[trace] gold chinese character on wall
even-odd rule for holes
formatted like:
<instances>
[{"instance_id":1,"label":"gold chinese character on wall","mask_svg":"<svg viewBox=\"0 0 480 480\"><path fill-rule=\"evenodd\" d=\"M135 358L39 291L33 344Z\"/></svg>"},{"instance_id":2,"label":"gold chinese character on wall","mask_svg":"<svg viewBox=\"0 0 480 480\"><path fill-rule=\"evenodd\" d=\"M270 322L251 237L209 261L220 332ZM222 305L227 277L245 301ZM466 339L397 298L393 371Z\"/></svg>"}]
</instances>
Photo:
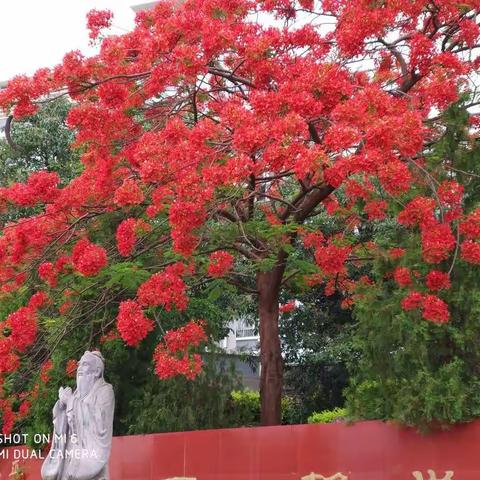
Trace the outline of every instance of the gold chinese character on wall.
<instances>
[{"instance_id":1,"label":"gold chinese character on wall","mask_svg":"<svg viewBox=\"0 0 480 480\"><path fill-rule=\"evenodd\" d=\"M413 471L412 474L414 476L415 480L452 480L453 478L454 472L452 471L445 471L445 475L442 478L438 477L434 470L429 469L428 471L427 469L428 477L429 478L424 478L423 474L419 471Z\"/></svg>"},{"instance_id":2,"label":"gold chinese character on wall","mask_svg":"<svg viewBox=\"0 0 480 480\"><path fill-rule=\"evenodd\" d=\"M301 478L301 480L348 480L348 476L343 475L341 472L339 472L331 476L327 477L324 476L320 474L314 473L313 472L308 475Z\"/></svg>"}]
</instances>

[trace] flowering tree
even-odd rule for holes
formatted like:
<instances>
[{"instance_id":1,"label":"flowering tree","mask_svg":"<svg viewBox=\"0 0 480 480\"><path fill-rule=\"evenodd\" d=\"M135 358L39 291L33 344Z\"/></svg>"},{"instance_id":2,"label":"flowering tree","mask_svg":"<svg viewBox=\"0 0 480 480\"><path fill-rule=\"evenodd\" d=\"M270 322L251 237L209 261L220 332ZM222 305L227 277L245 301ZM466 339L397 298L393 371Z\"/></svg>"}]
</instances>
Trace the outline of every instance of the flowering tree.
<instances>
[{"instance_id":1,"label":"flowering tree","mask_svg":"<svg viewBox=\"0 0 480 480\"><path fill-rule=\"evenodd\" d=\"M401 305L408 312L420 311L427 322L448 322L448 308L439 289L448 287L450 266L457 260L480 264L480 210L465 211L462 201L464 188L448 155L433 164L424 161L425 152L443 135L442 112L465 91L472 105L477 101L473 80L480 64L479 9L478 0L413 0L370 2L362 0L188 0L179 6L160 1L152 11L139 13L132 33L102 38L99 54L88 59L73 51L54 69L40 69L32 78L14 77L0 96L0 106L19 118L32 114L46 98L67 93L75 103L67 118L85 169L64 188L54 172L33 173L25 184L14 184L1 190L2 207L34 206L41 211L5 227L0 242L0 280L5 293L21 288L27 280L39 278L29 302L10 314L3 323L7 333L0 339L0 370L4 376L18 367L19 357L36 341L39 316L44 308L58 308L62 315L75 309L82 296L64 287L75 276L98 279L90 285L100 289L106 280L101 273L117 264L134 276L138 267L133 260L147 251L155 255L148 274L131 298L119 298L117 329L127 344L136 346L153 328L156 311L187 308L189 285L218 277L258 296L260 326L262 423L279 423L283 373L278 328L280 290L294 284L306 287L325 282L326 292L341 291L348 307L371 278L353 278L351 266L388 253L397 263L393 275L405 292ZM155 353L156 371L161 378L179 373L193 378L199 371L201 360L189 352L205 338L203 322L193 321L179 330L169 332ZM389 218L420 233L422 260L432 271L415 282L403 256L405 245L393 245L388 252L359 235L361 224ZM93 40L111 20L110 13L93 11L88 20ZM116 247L100 231L105 219L116 224ZM334 217L342 228L324 229L314 218ZM297 253L304 248L312 250L314 262ZM472 135L478 118L471 116Z\"/></svg>"}]
</instances>

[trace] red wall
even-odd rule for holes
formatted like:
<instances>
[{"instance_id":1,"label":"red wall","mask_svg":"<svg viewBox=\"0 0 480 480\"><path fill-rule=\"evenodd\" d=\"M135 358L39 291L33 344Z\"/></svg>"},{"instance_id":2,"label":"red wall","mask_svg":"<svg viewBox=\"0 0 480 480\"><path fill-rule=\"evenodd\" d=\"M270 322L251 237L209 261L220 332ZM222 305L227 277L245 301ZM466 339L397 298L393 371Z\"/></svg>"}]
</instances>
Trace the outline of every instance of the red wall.
<instances>
[{"instance_id":1,"label":"red wall","mask_svg":"<svg viewBox=\"0 0 480 480\"><path fill-rule=\"evenodd\" d=\"M303 425L215 430L120 437L114 437L111 461L111 480L161 480L177 476L195 477L199 480L297 480L312 472L328 477L340 471L351 480L384 480L407 479L439 480L444 478L446 469L455 472L444 480L480 480L480 420L473 423L456 427L448 431L423 436L411 430L379 422L362 422L349 426L341 424L319 425ZM41 461L21 461L27 472L27 480L38 480ZM10 460L0 460L0 480L8 480L14 447L10 447ZM431 477L426 471L430 469L435 471ZM412 471L419 471L421 475L413 476Z\"/></svg>"}]
</instances>

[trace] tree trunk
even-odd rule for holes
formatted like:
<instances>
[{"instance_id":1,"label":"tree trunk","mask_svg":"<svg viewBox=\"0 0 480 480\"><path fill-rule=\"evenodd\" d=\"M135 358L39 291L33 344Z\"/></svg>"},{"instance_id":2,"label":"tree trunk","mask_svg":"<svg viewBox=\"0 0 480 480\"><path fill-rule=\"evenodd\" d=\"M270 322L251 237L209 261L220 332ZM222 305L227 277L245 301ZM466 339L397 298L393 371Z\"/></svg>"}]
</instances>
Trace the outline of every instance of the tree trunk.
<instances>
[{"instance_id":1,"label":"tree trunk","mask_svg":"<svg viewBox=\"0 0 480 480\"><path fill-rule=\"evenodd\" d=\"M285 264L281 264L268 272L258 272L257 277L257 285L259 296L260 349L261 363L261 381L260 385L261 405L261 425L277 425L281 423L281 401L283 386L283 360L281 354L279 331L279 292Z\"/></svg>"}]
</instances>

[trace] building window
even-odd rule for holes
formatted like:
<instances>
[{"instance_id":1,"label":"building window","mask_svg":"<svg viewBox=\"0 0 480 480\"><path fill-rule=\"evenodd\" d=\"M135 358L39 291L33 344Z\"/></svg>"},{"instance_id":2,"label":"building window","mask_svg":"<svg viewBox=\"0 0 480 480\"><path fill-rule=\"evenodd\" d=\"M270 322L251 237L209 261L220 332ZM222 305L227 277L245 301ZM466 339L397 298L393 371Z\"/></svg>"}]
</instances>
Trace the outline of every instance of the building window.
<instances>
[{"instance_id":1,"label":"building window","mask_svg":"<svg viewBox=\"0 0 480 480\"><path fill-rule=\"evenodd\" d=\"M246 338L257 337L258 335L254 326L250 324L245 320L238 320L236 326L235 335L237 339L242 338Z\"/></svg>"}]
</instances>

